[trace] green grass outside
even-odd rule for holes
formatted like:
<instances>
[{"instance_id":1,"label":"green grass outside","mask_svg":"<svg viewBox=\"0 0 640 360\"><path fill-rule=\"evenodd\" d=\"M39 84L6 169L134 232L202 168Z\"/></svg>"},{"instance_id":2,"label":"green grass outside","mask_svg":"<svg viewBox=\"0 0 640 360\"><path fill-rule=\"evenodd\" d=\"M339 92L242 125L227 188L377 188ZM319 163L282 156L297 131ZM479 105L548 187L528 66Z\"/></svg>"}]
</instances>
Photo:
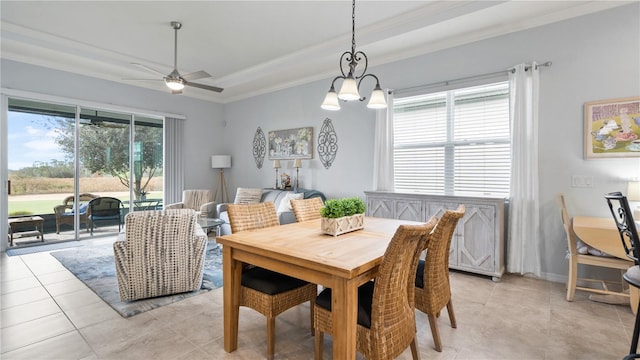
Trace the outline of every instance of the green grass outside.
<instances>
[{"instance_id":1,"label":"green grass outside","mask_svg":"<svg viewBox=\"0 0 640 360\"><path fill-rule=\"evenodd\" d=\"M50 214L54 213L53 207L61 204L61 201L57 200L32 200L30 201L9 201L8 206L9 212L9 216L20 215L29 215Z\"/></svg>"}]
</instances>

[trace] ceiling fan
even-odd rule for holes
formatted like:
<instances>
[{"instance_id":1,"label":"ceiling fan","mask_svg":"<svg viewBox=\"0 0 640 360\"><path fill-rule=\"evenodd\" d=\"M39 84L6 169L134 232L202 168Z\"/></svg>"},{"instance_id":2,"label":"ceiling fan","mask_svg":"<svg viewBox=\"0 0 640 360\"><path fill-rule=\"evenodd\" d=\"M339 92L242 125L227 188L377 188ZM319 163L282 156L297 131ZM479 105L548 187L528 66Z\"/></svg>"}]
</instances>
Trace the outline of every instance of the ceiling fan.
<instances>
[{"instance_id":1,"label":"ceiling fan","mask_svg":"<svg viewBox=\"0 0 640 360\"><path fill-rule=\"evenodd\" d=\"M126 126L127 125L121 124L119 124L111 122L106 122L103 120L99 119L82 117L80 120L80 124L83 125L87 125L99 128L125 128Z\"/></svg>"},{"instance_id":2,"label":"ceiling fan","mask_svg":"<svg viewBox=\"0 0 640 360\"><path fill-rule=\"evenodd\" d=\"M177 68L177 34L182 25L179 21L173 21L170 23L175 32L174 45L174 66L173 70L170 74L166 75L159 71L139 63L131 63L134 65L161 76L165 83L171 90L171 94L181 94L184 86L188 86L218 92L222 92L223 88L212 86L191 82L193 80L211 77L212 76L203 70L184 75L180 74ZM128 79L131 80L161 80L159 79Z\"/></svg>"}]
</instances>

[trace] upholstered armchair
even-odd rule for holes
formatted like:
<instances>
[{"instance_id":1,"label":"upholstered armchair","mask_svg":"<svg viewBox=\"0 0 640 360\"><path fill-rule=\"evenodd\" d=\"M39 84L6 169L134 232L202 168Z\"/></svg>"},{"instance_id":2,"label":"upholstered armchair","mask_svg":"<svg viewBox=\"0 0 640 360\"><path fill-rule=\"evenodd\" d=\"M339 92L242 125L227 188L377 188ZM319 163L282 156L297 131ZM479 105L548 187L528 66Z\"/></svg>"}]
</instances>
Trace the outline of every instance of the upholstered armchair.
<instances>
[{"instance_id":1,"label":"upholstered armchair","mask_svg":"<svg viewBox=\"0 0 640 360\"><path fill-rule=\"evenodd\" d=\"M68 196L63 200L62 204L54 207L54 210L56 222L56 233L59 234L60 230L60 225L70 225L73 229L74 223L74 215L75 211L74 204L74 196ZM87 214L88 202L98 197L97 195L86 193L79 194L78 210L80 218L80 224L84 223L87 231L90 229L90 221Z\"/></svg>"},{"instance_id":2,"label":"upholstered armchair","mask_svg":"<svg viewBox=\"0 0 640 360\"><path fill-rule=\"evenodd\" d=\"M182 202L164 205L164 210L173 209L192 209L196 211L200 217L208 218L212 218L216 217L216 203L210 190L202 189L197 189L193 190L184 190L183 195Z\"/></svg>"},{"instance_id":3,"label":"upholstered armchair","mask_svg":"<svg viewBox=\"0 0 640 360\"><path fill-rule=\"evenodd\" d=\"M140 211L127 214L125 221L125 239L120 238L113 245L117 279L121 301L127 301L192 291L200 289L202 284L206 246L208 238L197 222L195 210L189 209L180 209L178 210L152 211Z\"/></svg>"}]
</instances>

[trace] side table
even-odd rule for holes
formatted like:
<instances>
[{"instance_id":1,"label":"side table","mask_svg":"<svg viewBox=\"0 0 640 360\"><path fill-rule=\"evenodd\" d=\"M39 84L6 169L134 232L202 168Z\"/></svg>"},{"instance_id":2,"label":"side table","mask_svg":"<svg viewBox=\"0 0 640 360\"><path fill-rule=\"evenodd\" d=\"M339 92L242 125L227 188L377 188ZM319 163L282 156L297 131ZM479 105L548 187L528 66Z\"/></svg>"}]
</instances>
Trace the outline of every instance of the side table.
<instances>
[{"instance_id":1,"label":"side table","mask_svg":"<svg viewBox=\"0 0 640 360\"><path fill-rule=\"evenodd\" d=\"M224 220L216 218L204 218L198 217L197 221L198 223L207 234L210 231L215 229L216 233L216 236L220 236L220 226L224 224L225 222Z\"/></svg>"},{"instance_id":2,"label":"side table","mask_svg":"<svg viewBox=\"0 0 640 360\"><path fill-rule=\"evenodd\" d=\"M41 239L42 242L44 242L44 237L43 233L44 225L44 219L39 216L33 216L29 217L12 218L8 219L9 229L9 242L10 246L13 246L14 233L20 233L21 236L35 236ZM22 230L26 228L29 230ZM20 231L16 230L20 229Z\"/></svg>"}]
</instances>

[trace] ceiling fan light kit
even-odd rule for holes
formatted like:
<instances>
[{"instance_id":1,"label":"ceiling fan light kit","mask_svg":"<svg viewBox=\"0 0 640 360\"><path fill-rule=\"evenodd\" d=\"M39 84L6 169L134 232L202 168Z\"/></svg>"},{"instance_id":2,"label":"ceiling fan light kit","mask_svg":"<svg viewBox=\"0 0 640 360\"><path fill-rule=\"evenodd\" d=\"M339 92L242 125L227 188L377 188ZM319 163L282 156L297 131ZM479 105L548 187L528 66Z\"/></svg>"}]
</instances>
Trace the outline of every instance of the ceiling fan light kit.
<instances>
[{"instance_id":1,"label":"ceiling fan light kit","mask_svg":"<svg viewBox=\"0 0 640 360\"><path fill-rule=\"evenodd\" d=\"M167 86L168 87L173 91L179 91L183 89L184 85L183 81L179 78L171 78L167 77L164 79Z\"/></svg>"},{"instance_id":2,"label":"ceiling fan light kit","mask_svg":"<svg viewBox=\"0 0 640 360\"><path fill-rule=\"evenodd\" d=\"M340 58L340 68L341 74L333 79L331 86L321 106L322 109L329 110L340 110L340 105L338 100L347 101L359 100L363 102L366 98L361 96L359 92L359 88L364 78L371 77L375 79L376 84L366 107L374 109L385 109L387 106L383 90L380 86L378 77L370 73L366 73L368 65L368 59L365 53L361 51L356 51L355 32L355 0L352 0L352 43L351 50L343 53ZM341 90L336 94L335 87L335 82L339 79L343 80ZM359 75L355 73L358 67L362 69ZM345 66L349 68L345 72Z\"/></svg>"}]
</instances>

